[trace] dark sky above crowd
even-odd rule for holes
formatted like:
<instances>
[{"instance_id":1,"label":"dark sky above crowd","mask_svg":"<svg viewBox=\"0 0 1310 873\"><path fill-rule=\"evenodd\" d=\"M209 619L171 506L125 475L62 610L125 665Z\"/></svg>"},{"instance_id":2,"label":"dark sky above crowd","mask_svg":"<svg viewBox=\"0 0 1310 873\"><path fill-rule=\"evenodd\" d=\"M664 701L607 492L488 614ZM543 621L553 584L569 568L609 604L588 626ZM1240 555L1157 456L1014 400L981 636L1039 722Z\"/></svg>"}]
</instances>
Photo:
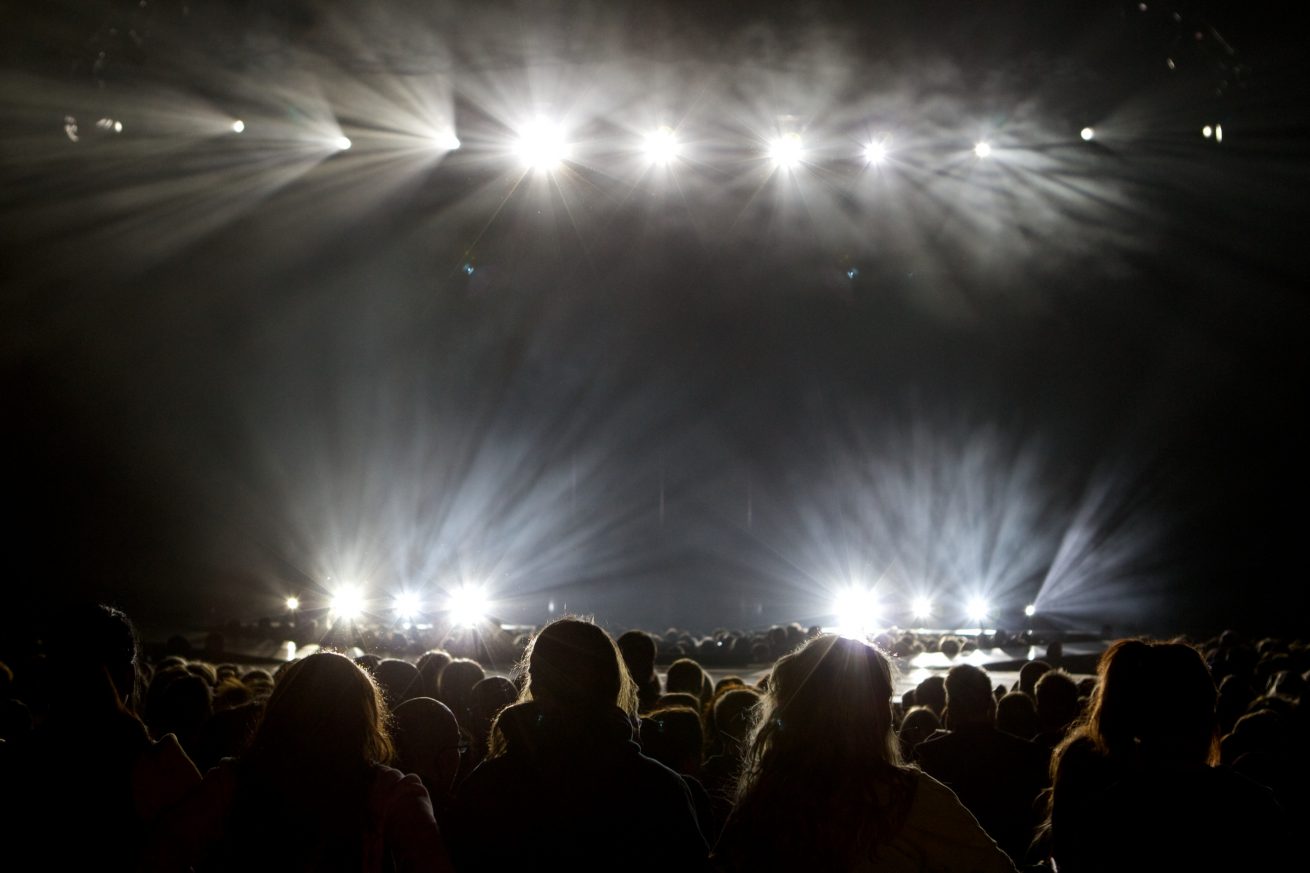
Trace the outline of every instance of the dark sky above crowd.
<instances>
[{"instance_id":1,"label":"dark sky above crowd","mask_svg":"<svg viewBox=\"0 0 1310 873\"><path fill-rule=\"evenodd\" d=\"M982 593L1009 619L1030 601L1055 625L1127 631L1299 626L1310 471L1306 450L1305 78L1300 37L1278 26L1276 4L1072 2L924 3L191 3L150 2L7 3L3 78L3 413L10 578L18 612L74 596L107 597L161 628L272 614L288 593L319 604L341 580L361 581L380 599L404 587L433 600L461 581L485 584L504 618L529 622L576 609L617 625L753 626L793 619L826 623L836 589L872 585L891 609L921 593L948 605ZM573 152L556 172L525 171L512 153L517 127L538 117L560 120ZM676 129L683 152L670 167L649 167L633 146L660 124ZM799 166L779 169L766 156L770 138L789 133L806 144ZM869 167L861 152L871 139L887 144L887 161ZM433 148L453 131L460 149Z\"/></svg>"}]
</instances>

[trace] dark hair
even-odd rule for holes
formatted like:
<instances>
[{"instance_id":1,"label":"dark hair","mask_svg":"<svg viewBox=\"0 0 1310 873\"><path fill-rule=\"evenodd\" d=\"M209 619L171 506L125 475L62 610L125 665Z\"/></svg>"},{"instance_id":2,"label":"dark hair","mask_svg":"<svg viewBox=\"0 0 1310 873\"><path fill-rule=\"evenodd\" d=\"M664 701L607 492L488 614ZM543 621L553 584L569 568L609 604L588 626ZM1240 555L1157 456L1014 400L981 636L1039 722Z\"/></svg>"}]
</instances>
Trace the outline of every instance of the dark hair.
<instances>
[{"instance_id":1,"label":"dark hair","mask_svg":"<svg viewBox=\"0 0 1310 873\"><path fill-rule=\"evenodd\" d=\"M271 868L288 859L300 859L292 866L302 866L307 857L331 868L358 869L366 818L366 793L376 765L388 763L394 755L381 694L370 674L347 657L331 652L318 652L289 666L276 683L248 749L238 766L238 790L227 832L230 836L227 849L240 855L251 845L260 845L263 865Z\"/></svg>"},{"instance_id":2,"label":"dark hair","mask_svg":"<svg viewBox=\"0 0 1310 873\"><path fill-rule=\"evenodd\" d=\"M616 645L604 630L591 622L576 618L562 618L549 624L530 642L524 657L527 678L521 698L585 711L618 707L634 718L637 711L636 690Z\"/></svg>"},{"instance_id":3,"label":"dark hair","mask_svg":"<svg viewBox=\"0 0 1310 873\"><path fill-rule=\"evenodd\" d=\"M888 659L867 643L833 635L820 635L777 662L760 710L739 786L737 803L724 833L740 828L736 845L746 858L740 867L778 867L801 862L819 869L847 869L901 829L917 781L913 771L903 766L892 726L892 681ZM759 845L752 835L769 834L767 844Z\"/></svg>"}]
</instances>

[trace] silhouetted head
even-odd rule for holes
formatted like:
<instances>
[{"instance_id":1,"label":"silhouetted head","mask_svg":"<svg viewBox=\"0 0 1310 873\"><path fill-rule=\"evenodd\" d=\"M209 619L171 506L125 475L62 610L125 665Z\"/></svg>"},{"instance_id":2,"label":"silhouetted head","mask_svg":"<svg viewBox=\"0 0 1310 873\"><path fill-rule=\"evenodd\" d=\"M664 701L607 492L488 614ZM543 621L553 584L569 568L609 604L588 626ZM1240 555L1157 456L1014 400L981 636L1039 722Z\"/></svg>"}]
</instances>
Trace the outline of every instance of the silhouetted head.
<instances>
[{"instance_id":1,"label":"silhouetted head","mask_svg":"<svg viewBox=\"0 0 1310 873\"><path fill-rule=\"evenodd\" d=\"M439 675L453 659L451 655L443 650L435 649L425 652L416 663L420 678L422 695L439 699Z\"/></svg>"},{"instance_id":2,"label":"silhouetted head","mask_svg":"<svg viewBox=\"0 0 1310 873\"><path fill-rule=\"evenodd\" d=\"M1043 730L1061 730L1066 728L1076 720L1081 712L1081 706L1077 683L1067 674L1062 671L1054 670L1043 675L1037 682L1035 689L1036 704L1039 721Z\"/></svg>"},{"instance_id":3,"label":"silhouetted head","mask_svg":"<svg viewBox=\"0 0 1310 873\"><path fill-rule=\"evenodd\" d=\"M889 663L883 655L867 643L835 635L821 635L776 663L753 738L753 753L764 767L772 757L792 755L899 766L901 758L892 730L892 683Z\"/></svg>"},{"instance_id":4,"label":"silhouetted head","mask_svg":"<svg viewBox=\"0 0 1310 873\"><path fill-rule=\"evenodd\" d=\"M1112 645L1102 656L1098 667L1099 681L1089 710L1087 732L1102 750L1114 756L1183 763L1204 763L1217 761L1216 689L1208 668L1197 650L1181 643L1122 640Z\"/></svg>"},{"instance_id":5,"label":"silhouetted head","mask_svg":"<svg viewBox=\"0 0 1310 873\"><path fill-rule=\"evenodd\" d=\"M949 670L945 680L946 704L944 720L948 729L954 730L967 725L978 724L992 724L995 718L996 702L989 677L985 671L972 665L959 664Z\"/></svg>"},{"instance_id":6,"label":"silhouetted head","mask_svg":"<svg viewBox=\"0 0 1310 873\"><path fill-rule=\"evenodd\" d=\"M492 721L501 710L515 702L519 694L518 690L510 680L499 676L490 676L481 680L472 688L469 699L470 729L474 736L484 741L489 734ZM480 753L486 752L483 748Z\"/></svg>"},{"instance_id":7,"label":"silhouetted head","mask_svg":"<svg viewBox=\"0 0 1310 873\"><path fill-rule=\"evenodd\" d=\"M928 707L941 719L946 703L946 695L944 677L934 674L924 679L916 686L914 700L916 705Z\"/></svg>"},{"instance_id":8,"label":"silhouetted head","mask_svg":"<svg viewBox=\"0 0 1310 873\"><path fill-rule=\"evenodd\" d=\"M1040 727L1034 702L1027 694L1020 692L1011 692L1004 695L997 703L996 720L995 724L998 729L1027 740L1032 739L1039 731Z\"/></svg>"},{"instance_id":9,"label":"silhouetted head","mask_svg":"<svg viewBox=\"0 0 1310 873\"><path fill-rule=\"evenodd\" d=\"M700 718L697 710L687 707L672 707L658 709L642 719L640 738L643 753L682 775L699 776L702 762L703 732Z\"/></svg>"},{"instance_id":10,"label":"silhouetted head","mask_svg":"<svg viewBox=\"0 0 1310 873\"><path fill-rule=\"evenodd\" d=\"M654 638L648 633L638 630L630 630L619 636L616 643L627 668L634 681L645 681L655 674L655 662L657 650Z\"/></svg>"},{"instance_id":11,"label":"silhouetted head","mask_svg":"<svg viewBox=\"0 0 1310 873\"><path fill-rule=\"evenodd\" d=\"M534 637L525 654L527 679L522 696L548 706L569 709L579 713L606 711L617 706L630 716L636 717L637 705L635 688L616 646L603 629L588 621L576 618L562 618L549 624Z\"/></svg>"},{"instance_id":12,"label":"silhouetted head","mask_svg":"<svg viewBox=\"0 0 1310 873\"><path fill-rule=\"evenodd\" d=\"M485 672L480 664L470 659L459 658L451 661L441 672L438 683L440 700L448 706L462 726L467 729L469 718L469 701L473 687L485 678Z\"/></svg>"},{"instance_id":13,"label":"silhouetted head","mask_svg":"<svg viewBox=\"0 0 1310 873\"><path fill-rule=\"evenodd\" d=\"M417 696L398 705L394 711L394 740L397 753L396 766L403 771L418 774L436 801L447 797L452 789L459 770L460 758L460 731L455 717L445 705L431 698Z\"/></svg>"},{"instance_id":14,"label":"silhouetted head","mask_svg":"<svg viewBox=\"0 0 1310 873\"><path fill-rule=\"evenodd\" d=\"M290 665L281 676L267 702L262 719L251 742L247 760L257 768L292 778L306 776L319 783L321 774L361 770L372 764L389 762L393 753L385 718L386 711L380 693L370 674L342 654L319 652Z\"/></svg>"},{"instance_id":15,"label":"silhouetted head","mask_svg":"<svg viewBox=\"0 0 1310 873\"><path fill-rule=\"evenodd\" d=\"M136 712L140 690L140 645L134 626L123 612L107 605L83 605L66 610L56 616L45 638L51 676L56 684L54 691L58 708L93 709L102 704L108 709L124 708Z\"/></svg>"},{"instance_id":16,"label":"silhouetted head","mask_svg":"<svg viewBox=\"0 0 1310 873\"><path fill-rule=\"evenodd\" d=\"M920 743L942 726L940 720L932 710L926 707L913 707L905 716L902 722L899 734L899 739L903 757L908 758L912 757L915 749Z\"/></svg>"},{"instance_id":17,"label":"silhouetted head","mask_svg":"<svg viewBox=\"0 0 1310 873\"><path fill-rule=\"evenodd\" d=\"M1019 670L1019 686L1018 690L1030 696L1035 696L1035 685L1043 675L1052 669L1049 663L1040 660L1028 661Z\"/></svg>"},{"instance_id":18,"label":"silhouetted head","mask_svg":"<svg viewBox=\"0 0 1310 873\"><path fill-rule=\"evenodd\" d=\"M715 728L721 738L730 739L739 745L744 743L754 724L755 713L763 695L753 688L743 686L738 688L731 688L716 696L712 711Z\"/></svg>"},{"instance_id":19,"label":"silhouetted head","mask_svg":"<svg viewBox=\"0 0 1310 873\"><path fill-rule=\"evenodd\" d=\"M707 701L708 696L712 689L712 684L702 667L694 660L687 658L682 658L675 661L669 668L666 680L666 693L685 693L692 694L702 703Z\"/></svg>"},{"instance_id":20,"label":"silhouetted head","mask_svg":"<svg viewBox=\"0 0 1310 873\"><path fill-rule=\"evenodd\" d=\"M382 691L389 710L393 710L404 700L420 695L418 668L402 660L389 658L381 661L373 671L373 677Z\"/></svg>"}]
</instances>

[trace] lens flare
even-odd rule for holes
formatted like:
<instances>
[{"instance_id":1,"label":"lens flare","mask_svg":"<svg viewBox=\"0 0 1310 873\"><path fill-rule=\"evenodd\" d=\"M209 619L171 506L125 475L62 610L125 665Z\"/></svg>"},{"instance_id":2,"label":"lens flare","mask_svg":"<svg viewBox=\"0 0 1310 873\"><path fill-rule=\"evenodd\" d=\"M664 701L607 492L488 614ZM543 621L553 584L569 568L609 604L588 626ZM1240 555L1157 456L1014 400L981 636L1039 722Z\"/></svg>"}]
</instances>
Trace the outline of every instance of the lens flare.
<instances>
[{"instance_id":1,"label":"lens flare","mask_svg":"<svg viewBox=\"0 0 1310 873\"><path fill-rule=\"evenodd\" d=\"M480 586L466 584L461 586L449 595L447 606L452 622L459 626L468 627L476 627L484 621L489 605L485 590Z\"/></svg>"},{"instance_id":2,"label":"lens flare","mask_svg":"<svg viewBox=\"0 0 1310 873\"><path fill-rule=\"evenodd\" d=\"M542 171L554 171L568 158L570 150L563 131L559 125L538 120L521 129L514 150L526 168Z\"/></svg>"},{"instance_id":3,"label":"lens flare","mask_svg":"<svg viewBox=\"0 0 1310 873\"><path fill-rule=\"evenodd\" d=\"M769 145L768 154L771 159L778 167L791 168L800 163L803 153L803 145L800 136L795 133L787 133L773 140Z\"/></svg>"},{"instance_id":4,"label":"lens flare","mask_svg":"<svg viewBox=\"0 0 1310 873\"><path fill-rule=\"evenodd\" d=\"M858 585L852 585L838 592L833 609L837 620L838 632L844 636L856 638L863 638L876 629L880 621L882 609L874 590Z\"/></svg>"},{"instance_id":5,"label":"lens flare","mask_svg":"<svg viewBox=\"0 0 1310 873\"><path fill-rule=\"evenodd\" d=\"M872 141L864 148L864 155L867 162L871 164L878 164L884 161L887 155L887 148L885 142L879 141Z\"/></svg>"},{"instance_id":6,"label":"lens flare","mask_svg":"<svg viewBox=\"0 0 1310 873\"><path fill-rule=\"evenodd\" d=\"M411 592L401 592L394 597L393 610L401 620L412 620L421 610L421 599L418 594Z\"/></svg>"},{"instance_id":7,"label":"lens flare","mask_svg":"<svg viewBox=\"0 0 1310 873\"><path fill-rule=\"evenodd\" d=\"M679 145L674 131L665 125L658 129L645 135L643 152L652 163L663 164L668 164L679 156Z\"/></svg>"},{"instance_id":8,"label":"lens flare","mask_svg":"<svg viewBox=\"0 0 1310 873\"><path fill-rule=\"evenodd\" d=\"M363 614L365 602L363 591L359 586L344 586L336 591L331 601L330 610L333 617L339 620L353 621Z\"/></svg>"},{"instance_id":9,"label":"lens flare","mask_svg":"<svg viewBox=\"0 0 1310 873\"><path fill-rule=\"evenodd\" d=\"M975 155L979 158L988 158L992 153L992 147L987 141L981 141L976 143L973 150Z\"/></svg>"}]
</instances>

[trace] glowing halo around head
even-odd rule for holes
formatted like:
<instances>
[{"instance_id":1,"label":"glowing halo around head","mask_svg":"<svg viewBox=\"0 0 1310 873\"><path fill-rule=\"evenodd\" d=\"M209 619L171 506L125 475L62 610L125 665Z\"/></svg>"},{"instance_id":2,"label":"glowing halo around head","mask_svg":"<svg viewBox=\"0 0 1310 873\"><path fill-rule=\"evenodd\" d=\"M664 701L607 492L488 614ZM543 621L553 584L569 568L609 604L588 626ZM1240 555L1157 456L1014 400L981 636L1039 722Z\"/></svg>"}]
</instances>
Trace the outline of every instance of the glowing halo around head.
<instances>
[{"instance_id":1,"label":"glowing halo around head","mask_svg":"<svg viewBox=\"0 0 1310 873\"><path fill-rule=\"evenodd\" d=\"M530 169L547 172L555 170L569 157L570 150L563 131L559 125L538 119L525 126L519 131L514 150L524 166Z\"/></svg>"},{"instance_id":2,"label":"glowing halo around head","mask_svg":"<svg viewBox=\"0 0 1310 873\"><path fill-rule=\"evenodd\" d=\"M362 616L365 604L365 598L361 587L357 585L345 585L338 589L334 594L331 601L330 612L334 619L352 621Z\"/></svg>"},{"instance_id":3,"label":"glowing halo around head","mask_svg":"<svg viewBox=\"0 0 1310 873\"><path fill-rule=\"evenodd\" d=\"M768 148L768 155L775 165L782 168L793 168L800 163L803 155L803 143L798 133L788 133L780 136L771 141Z\"/></svg>"},{"instance_id":4,"label":"glowing halo around head","mask_svg":"<svg viewBox=\"0 0 1310 873\"><path fill-rule=\"evenodd\" d=\"M679 146L676 135L672 129L666 126L661 127L645 135L643 145L643 151L649 161L656 164L667 165L676 159L679 155Z\"/></svg>"},{"instance_id":5,"label":"glowing halo around head","mask_svg":"<svg viewBox=\"0 0 1310 873\"><path fill-rule=\"evenodd\" d=\"M485 590L479 585L464 584L449 594L447 605L451 621L456 625L463 627L476 627L485 620L489 605Z\"/></svg>"}]
</instances>

